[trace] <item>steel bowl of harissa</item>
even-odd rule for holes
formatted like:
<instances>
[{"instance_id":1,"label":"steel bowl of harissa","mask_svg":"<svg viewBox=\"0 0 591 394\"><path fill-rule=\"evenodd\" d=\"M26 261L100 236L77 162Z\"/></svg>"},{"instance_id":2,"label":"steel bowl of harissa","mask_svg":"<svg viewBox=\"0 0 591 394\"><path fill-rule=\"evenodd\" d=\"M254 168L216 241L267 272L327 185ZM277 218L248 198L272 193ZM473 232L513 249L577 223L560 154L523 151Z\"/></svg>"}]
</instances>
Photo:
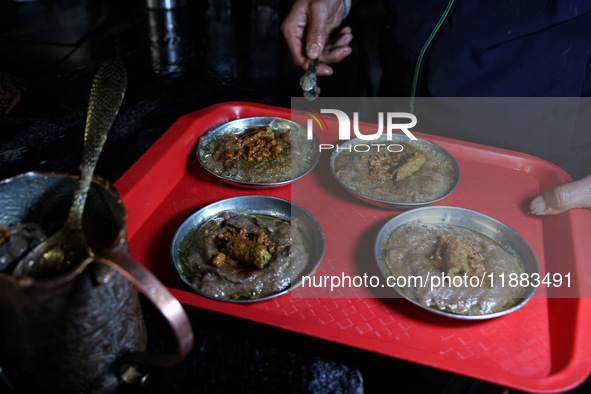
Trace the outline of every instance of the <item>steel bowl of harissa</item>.
<instances>
[{"instance_id":1,"label":"steel bowl of harissa","mask_svg":"<svg viewBox=\"0 0 591 394\"><path fill-rule=\"evenodd\" d=\"M392 290L392 296L405 298L424 309L439 315L458 319L475 320L494 318L514 312L526 305L535 293L535 276L539 277L539 266L535 255L525 240L514 230L495 218L470 209L448 206L433 206L420 208L401 213L386 223L379 232L375 244L375 256L381 271Z\"/></svg>"},{"instance_id":2,"label":"steel bowl of harissa","mask_svg":"<svg viewBox=\"0 0 591 394\"><path fill-rule=\"evenodd\" d=\"M453 192L460 180L460 168L454 157L439 145L424 139L411 140L404 134L393 134L389 137L384 136L377 140L369 141L356 138L347 141L339 146L333 153L330 160L331 169L334 176L341 185L354 196L368 203L382 207L397 209L410 209L429 205L442 200Z\"/></svg>"},{"instance_id":3,"label":"steel bowl of harissa","mask_svg":"<svg viewBox=\"0 0 591 394\"><path fill-rule=\"evenodd\" d=\"M289 201L274 197L258 195L245 195L221 200L200 209L186 219L176 232L171 245L172 258L176 269L183 281L196 292L206 297L227 302L246 303L262 301L286 294L302 284L303 279L314 274L324 255L325 245L324 232L316 219L305 209Z\"/></svg>"},{"instance_id":4,"label":"steel bowl of harissa","mask_svg":"<svg viewBox=\"0 0 591 394\"><path fill-rule=\"evenodd\" d=\"M253 189L264 189L284 186L308 174L316 165L320 157L319 142L315 134L309 139L305 126L292 120L276 117L261 116L237 119L219 125L210 130L200 138L197 148L197 157L205 169L218 179L236 186Z\"/></svg>"}]
</instances>

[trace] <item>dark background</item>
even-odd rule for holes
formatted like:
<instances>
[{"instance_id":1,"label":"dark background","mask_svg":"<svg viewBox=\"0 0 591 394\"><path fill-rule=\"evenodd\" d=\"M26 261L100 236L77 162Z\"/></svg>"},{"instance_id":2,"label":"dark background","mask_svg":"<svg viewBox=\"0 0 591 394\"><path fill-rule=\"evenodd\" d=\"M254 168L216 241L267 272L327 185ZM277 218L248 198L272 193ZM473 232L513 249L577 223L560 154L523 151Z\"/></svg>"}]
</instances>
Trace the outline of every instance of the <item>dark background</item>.
<instances>
[{"instance_id":1,"label":"dark background","mask_svg":"<svg viewBox=\"0 0 591 394\"><path fill-rule=\"evenodd\" d=\"M128 69L128 83L126 95L95 172L114 183L179 117L216 103L228 101L246 101L289 107L291 96L300 96L299 77L304 72L294 66L278 28L289 10L290 2L283 0L214 0L188 1L188 5L172 11L148 10L144 1L48 0L22 2L0 0L0 180L28 171L61 171L78 173L89 91L93 76L101 63L110 58L120 58ZM140 387L122 388L121 392L160 393L234 393L238 392L325 393L399 392L406 393L471 393L504 392L501 387L260 324L187 306L195 335L194 350L181 365L167 370L151 369L148 381ZM368 1L347 21L355 28L354 55L335 67L335 76L319 79L324 96L375 96L380 72L377 60L377 33L383 20L379 1ZM175 351L172 336L164 320L149 303L142 299L150 340L150 351ZM0 393L12 391L0 379Z\"/></svg>"}]
</instances>

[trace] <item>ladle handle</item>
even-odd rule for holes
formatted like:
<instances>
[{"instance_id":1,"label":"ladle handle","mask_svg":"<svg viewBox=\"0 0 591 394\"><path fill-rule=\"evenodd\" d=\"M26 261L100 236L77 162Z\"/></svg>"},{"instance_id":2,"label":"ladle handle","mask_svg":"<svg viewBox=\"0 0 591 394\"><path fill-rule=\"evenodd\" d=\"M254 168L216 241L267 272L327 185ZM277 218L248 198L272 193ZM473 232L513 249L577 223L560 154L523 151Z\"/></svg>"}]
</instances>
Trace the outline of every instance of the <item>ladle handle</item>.
<instances>
[{"instance_id":1,"label":"ladle handle","mask_svg":"<svg viewBox=\"0 0 591 394\"><path fill-rule=\"evenodd\" d=\"M109 250L96 257L94 261L104 264L116 270L134 284L158 309L167 320L175 335L178 348L178 354L161 354L137 351L124 356L120 363L149 365L163 367L171 367L183 360L192 349L194 340L192 327L188 317L180 303L156 277L149 271L126 254L119 251Z\"/></svg>"},{"instance_id":2,"label":"ladle handle","mask_svg":"<svg viewBox=\"0 0 591 394\"><path fill-rule=\"evenodd\" d=\"M97 162L113 123L118 113L125 94L127 82L127 72L124 64L119 59L110 59L103 63L95 75L91 88L85 129L80 181L74 195L74 202L67 221L81 221L83 211L89 188Z\"/></svg>"}]
</instances>

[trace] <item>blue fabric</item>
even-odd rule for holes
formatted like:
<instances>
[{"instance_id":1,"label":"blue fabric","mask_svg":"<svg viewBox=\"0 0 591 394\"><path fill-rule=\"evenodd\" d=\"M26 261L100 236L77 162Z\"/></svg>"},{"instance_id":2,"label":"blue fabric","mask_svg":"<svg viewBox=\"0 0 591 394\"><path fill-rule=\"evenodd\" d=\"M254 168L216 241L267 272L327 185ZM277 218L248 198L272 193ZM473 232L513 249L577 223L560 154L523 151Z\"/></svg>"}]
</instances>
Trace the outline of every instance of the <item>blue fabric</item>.
<instances>
[{"instance_id":1,"label":"blue fabric","mask_svg":"<svg viewBox=\"0 0 591 394\"><path fill-rule=\"evenodd\" d=\"M591 97L591 0L455 0L452 8L425 53L418 76L416 97ZM418 112L419 125L428 126L426 132L443 134L449 137L512 149L538 156L561 166L576 178L591 173L591 109L586 101L573 113L570 101L550 103L553 113L544 115L550 120L544 123L545 127L530 127L537 122L535 118L517 119L520 109L514 109L513 114L492 109L477 119L464 108L450 108L431 115L432 124ZM384 69L381 96L398 97L410 97L414 72L420 52L448 4L448 0L397 0L389 3L389 19L383 37L381 54ZM498 121L504 117L524 123L523 129L503 128ZM535 117L536 108L528 108L528 113ZM543 103L545 112L549 103ZM568 107L568 113L561 106Z\"/></svg>"},{"instance_id":2,"label":"blue fabric","mask_svg":"<svg viewBox=\"0 0 591 394\"><path fill-rule=\"evenodd\" d=\"M456 0L449 14L426 52L418 79L417 96L480 97L538 97L542 96L559 97L591 96L591 82L589 64L591 53L591 0ZM386 30L384 63L388 71L384 81L382 95L403 97L410 96L414 69L420 51L447 5L448 0L399 0L392 2L390 23Z\"/></svg>"}]
</instances>

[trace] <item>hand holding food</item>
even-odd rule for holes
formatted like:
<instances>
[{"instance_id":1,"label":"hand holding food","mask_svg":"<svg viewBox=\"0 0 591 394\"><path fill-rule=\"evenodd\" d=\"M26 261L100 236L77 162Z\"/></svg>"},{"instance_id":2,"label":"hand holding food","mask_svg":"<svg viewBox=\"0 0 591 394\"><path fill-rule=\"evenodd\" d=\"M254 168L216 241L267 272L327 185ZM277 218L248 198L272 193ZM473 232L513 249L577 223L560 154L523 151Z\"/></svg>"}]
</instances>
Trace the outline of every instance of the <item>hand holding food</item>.
<instances>
[{"instance_id":1,"label":"hand holding food","mask_svg":"<svg viewBox=\"0 0 591 394\"><path fill-rule=\"evenodd\" d=\"M333 69L325 63L338 63L351 53L352 49L349 45L352 39L351 29L347 26L336 32L346 13L346 4L344 0L297 0L293 6L289 14L284 21L281 28L294 62L298 66L306 70L308 66L308 59L320 59L317 72L318 75L332 75Z\"/></svg>"}]
</instances>

